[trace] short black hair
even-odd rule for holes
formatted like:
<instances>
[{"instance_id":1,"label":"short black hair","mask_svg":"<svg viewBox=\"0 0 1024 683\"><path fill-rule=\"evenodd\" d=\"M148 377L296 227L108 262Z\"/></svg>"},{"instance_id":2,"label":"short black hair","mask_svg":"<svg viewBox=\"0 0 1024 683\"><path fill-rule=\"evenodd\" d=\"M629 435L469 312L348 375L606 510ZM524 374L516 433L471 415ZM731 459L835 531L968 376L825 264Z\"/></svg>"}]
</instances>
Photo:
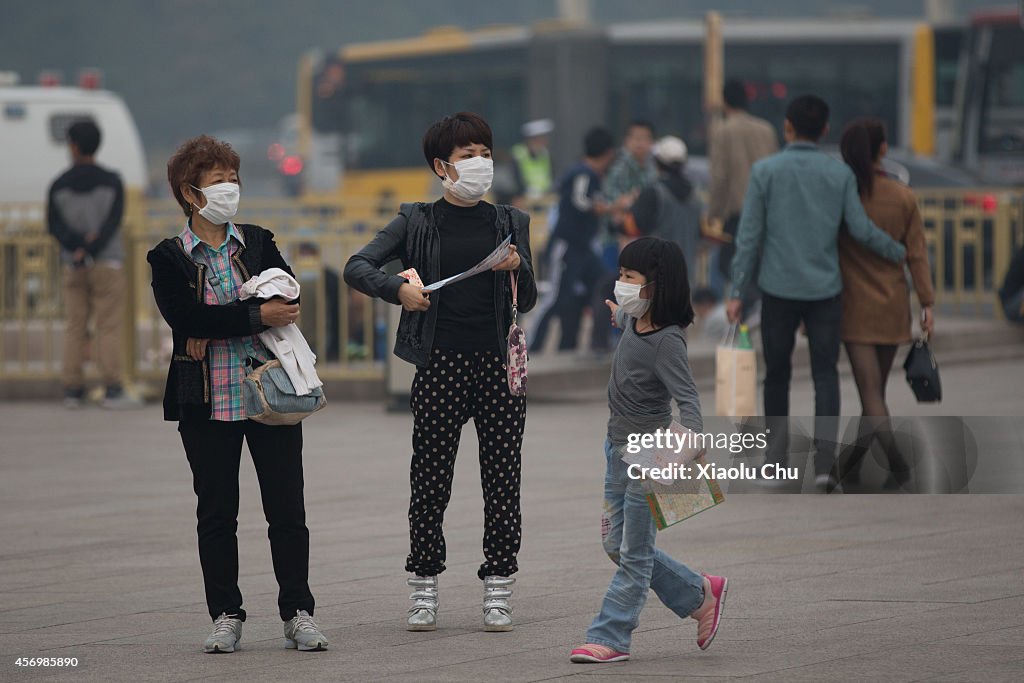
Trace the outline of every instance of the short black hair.
<instances>
[{"instance_id":1,"label":"short black hair","mask_svg":"<svg viewBox=\"0 0 1024 683\"><path fill-rule=\"evenodd\" d=\"M746 88L742 81L735 79L730 79L725 84L723 90L723 97L725 104L734 109L739 109L746 110L749 104Z\"/></svg>"},{"instance_id":2,"label":"short black hair","mask_svg":"<svg viewBox=\"0 0 1024 683\"><path fill-rule=\"evenodd\" d=\"M460 112L450 116L446 116L430 126L423 136L423 152L428 165L433 171L435 157L447 162L455 149L473 144L481 144L493 151L493 138L490 126L480 115L470 112Z\"/></svg>"},{"instance_id":3,"label":"short black hair","mask_svg":"<svg viewBox=\"0 0 1024 683\"><path fill-rule=\"evenodd\" d=\"M601 127L590 128L584 136L584 155L589 158L597 158L615 148L615 142L613 134L605 128Z\"/></svg>"},{"instance_id":4,"label":"short black hair","mask_svg":"<svg viewBox=\"0 0 1024 683\"><path fill-rule=\"evenodd\" d=\"M627 125L626 130L627 135L633 128L646 128L651 134L653 138L656 134L654 125L651 121L644 119L638 119L640 118L631 120Z\"/></svg>"},{"instance_id":5,"label":"short black hair","mask_svg":"<svg viewBox=\"0 0 1024 683\"><path fill-rule=\"evenodd\" d=\"M101 140L101 132L97 125L91 120L81 120L74 123L68 128L67 135L68 142L74 144L80 153L86 156L91 156L95 154L99 147Z\"/></svg>"},{"instance_id":6,"label":"short black hair","mask_svg":"<svg viewBox=\"0 0 1024 683\"><path fill-rule=\"evenodd\" d=\"M649 282L656 283L650 307L652 323L658 327L677 325L684 328L690 325L694 319L686 261L680 246L675 242L651 236L636 239L624 247L619 257L619 267L642 273Z\"/></svg>"},{"instance_id":7,"label":"short black hair","mask_svg":"<svg viewBox=\"0 0 1024 683\"><path fill-rule=\"evenodd\" d=\"M828 104L820 97L813 95L802 95L791 101L787 107L786 118L792 125L798 137L817 141L821 138L829 121L830 110Z\"/></svg>"}]
</instances>

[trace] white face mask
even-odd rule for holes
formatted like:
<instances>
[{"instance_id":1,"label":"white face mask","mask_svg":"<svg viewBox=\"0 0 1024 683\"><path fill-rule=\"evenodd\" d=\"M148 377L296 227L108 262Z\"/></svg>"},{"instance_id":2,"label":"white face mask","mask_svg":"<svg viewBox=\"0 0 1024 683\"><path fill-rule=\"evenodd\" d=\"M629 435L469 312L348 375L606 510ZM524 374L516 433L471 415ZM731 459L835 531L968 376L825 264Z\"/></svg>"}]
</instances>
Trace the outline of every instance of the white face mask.
<instances>
[{"instance_id":1,"label":"white face mask","mask_svg":"<svg viewBox=\"0 0 1024 683\"><path fill-rule=\"evenodd\" d=\"M480 201L490 188L493 180L493 159L478 156L457 161L454 165L442 160L442 164L454 166L459 176L457 181L451 181L446 172L442 183L443 187L458 199L468 202Z\"/></svg>"},{"instance_id":2,"label":"white face mask","mask_svg":"<svg viewBox=\"0 0 1024 683\"><path fill-rule=\"evenodd\" d=\"M202 189L191 186L195 189L203 193L207 201L206 206L202 208L197 207L199 215L213 224L218 225L226 223L236 215L240 198L240 188L238 183L225 182L208 186Z\"/></svg>"},{"instance_id":3,"label":"white face mask","mask_svg":"<svg viewBox=\"0 0 1024 683\"><path fill-rule=\"evenodd\" d=\"M638 319L642 317L647 311L650 305L650 300L640 298L640 294L643 287L654 283L650 282L643 285L616 281L614 289L614 295L617 303L622 310L627 314Z\"/></svg>"}]
</instances>

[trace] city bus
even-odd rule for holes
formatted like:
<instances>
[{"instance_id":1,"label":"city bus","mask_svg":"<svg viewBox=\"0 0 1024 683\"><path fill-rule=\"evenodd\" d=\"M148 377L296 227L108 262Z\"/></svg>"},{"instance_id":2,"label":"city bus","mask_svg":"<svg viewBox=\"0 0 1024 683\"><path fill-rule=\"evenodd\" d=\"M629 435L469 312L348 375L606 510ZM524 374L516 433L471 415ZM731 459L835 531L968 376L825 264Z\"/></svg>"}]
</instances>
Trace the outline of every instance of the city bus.
<instances>
[{"instance_id":1,"label":"city bus","mask_svg":"<svg viewBox=\"0 0 1024 683\"><path fill-rule=\"evenodd\" d=\"M444 26L407 39L350 44L331 54L307 54L300 64L297 108L298 152L304 164L304 192L309 195L339 196L346 206L374 206L431 196L437 189L421 155L420 135L430 122L453 111L468 110L482 114L494 128L497 156L517 141L522 122L545 117L556 122L551 151L556 168L565 168L579 154L582 135L592 125L604 125L619 133L632 118L651 120L659 133L680 135L696 157L706 152L706 117L702 100L704 23L690 20L613 24L599 27L554 20L529 26L497 26L470 31ZM723 26L725 74L745 82L754 112L781 128L786 101L797 94L815 92L830 102L835 127L859 115L879 116L888 124L892 146L913 155L951 154L953 113L963 27L939 27L908 20L855 19L833 20L729 20Z\"/></svg>"},{"instance_id":2,"label":"city bus","mask_svg":"<svg viewBox=\"0 0 1024 683\"><path fill-rule=\"evenodd\" d=\"M1016 11L978 13L972 19L964 50L956 101L957 117L961 124L956 149L956 160L972 172L984 183L1000 185L1024 185L1024 17Z\"/></svg>"}]
</instances>

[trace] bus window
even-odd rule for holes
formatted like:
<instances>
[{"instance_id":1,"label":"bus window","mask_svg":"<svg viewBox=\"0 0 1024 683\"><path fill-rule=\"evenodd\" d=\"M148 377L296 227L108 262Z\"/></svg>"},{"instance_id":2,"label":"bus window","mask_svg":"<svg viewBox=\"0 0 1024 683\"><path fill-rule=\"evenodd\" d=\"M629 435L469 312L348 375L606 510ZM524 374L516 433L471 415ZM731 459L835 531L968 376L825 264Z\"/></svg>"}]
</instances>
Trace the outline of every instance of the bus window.
<instances>
[{"instance_id":1,"label":"bus window","mask_svg":"<svg viewBox=\"0 0 1024 683\"><path fill-rule=\"evenodd\" d=\"M347 67L346 111L347 135L344 144L344 165L348 170L418 167L424 164L421 141L424 130L435 120L458 111L471 111L481 114L491 125L497 146L510 148L518 139L518 130L524 119L524 82L521 68L523 52L494 50L477 52L470 60L463 54L442 55L412 60L390 60L371 63L350 63Z\"/></svg>"},{"instance_id":2,"label":"bus window","mask_svg":"<svg viewBox=\"0 0 1024 683\"><path fill-rule=\"evenodd\" d=\"M993 27L990 57L986 68L984 104L981 125L980 151L984 153L1004 153L1019 154L1024 152L1024 31L1019 27L1011 25Z\"/></svg>"},{"instance_id":3,"label":"bus window","mask_svg":"<svg viewBox=\"0 0 1024 683\"><path fill-rule=\"evenodd\" d=\"M900 48L894 43L837 44L831 43L793 45L768 44L749 44L731 45L727 42L725 57L727 75L747 82L751 113L766 119L778 127L780 138L788 100L803 94L816 94L830 105L832 130L827 139L836 142L844 124L857 117L870 116L881 118L888 126L890 142L897 147L905 137L899 126L900 99L899 76Z\"/></svg>"},{"instance_id":4,"label":"bus window","mask_svg":"<svg viewBox=\"0 0 1024 683\"><path fill-rule=\"evenodd\" d=\"M344 119L345 85L345 67L338 58L333 57L326 60L313 77L312 92L312 124L315 130L321 133L336 133L343 132L347 126Z\"/></svg>"},{"instance_id":5,"label":"bus window","mask_svg":"<svg viewBox=\"0 0 1024 683\"><path fill-rule=\"evenodd\" d=\"M961 47L963 43L964 31L963 27L944 27L934 29L935 75L935 90L936 106L950 109L954 104L956 85Z\"/></svg>"},{"instance_id":6,"label":"bus window","mask_svg":"<svg viewBox=\"0 0 1024 683\"><path fill-rule=\"evenodd\" d=\"M702 105L702 49L695 45L614 46L609 57L608 105L610 129L619 136L631 119L649 120L654 124L658 135L675 134L684 139L692 155L705 154L706 146Z\"/></svg>"}]
</instances>

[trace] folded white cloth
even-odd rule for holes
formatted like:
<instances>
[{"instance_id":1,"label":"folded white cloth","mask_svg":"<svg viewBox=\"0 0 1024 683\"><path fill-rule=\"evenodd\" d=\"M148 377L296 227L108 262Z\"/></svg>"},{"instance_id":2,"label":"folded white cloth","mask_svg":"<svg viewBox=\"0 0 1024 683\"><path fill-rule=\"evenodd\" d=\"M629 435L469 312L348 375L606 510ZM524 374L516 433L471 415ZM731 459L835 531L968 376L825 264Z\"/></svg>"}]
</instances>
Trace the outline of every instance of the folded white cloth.
<instances>
[{"instance_id":1,"label":"folded white cloth","mask_svg":"<svg viewBox=\"0 0 1024 683\"><path fill-rule=\"evenodd\" d=\"M316 357L296 324L292 323L282 327L272 327L259 334L261 340L280 362L293 385L297 395L302 396L323 385L315 370ZM290 300L298 298L300 294L300 285L291 275L279 268L272 268L264 271L242 285L239 296L242 299L256 298L267 299L277 296Z\"/></svg>"}]
</instances>

